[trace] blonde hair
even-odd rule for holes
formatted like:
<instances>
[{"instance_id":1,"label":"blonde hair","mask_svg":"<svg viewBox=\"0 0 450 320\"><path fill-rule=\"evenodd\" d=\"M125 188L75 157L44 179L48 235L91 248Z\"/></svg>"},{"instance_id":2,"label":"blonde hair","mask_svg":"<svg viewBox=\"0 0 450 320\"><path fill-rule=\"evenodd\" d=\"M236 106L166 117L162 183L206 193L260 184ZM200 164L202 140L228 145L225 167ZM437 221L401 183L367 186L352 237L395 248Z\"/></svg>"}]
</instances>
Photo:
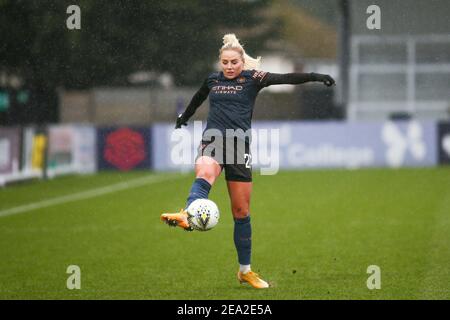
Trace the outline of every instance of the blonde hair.
<instances>
[{"instance_id":1,"label":"blonde hair","mask_svg":"<svg viewBox=\"0 0 450 320\"><path fill-rule=\"evenodd\" d=\"M224 50L234 50L240 53L243 59L244 63L244 70L258 69L260 65L260 62L261 58L259 55L256 59L251 57L252 56L247 55L243 47L240 43L235 34L226 34L223 38L223 45L220 50L220 56Z\"/></svg>"}]
</instances>

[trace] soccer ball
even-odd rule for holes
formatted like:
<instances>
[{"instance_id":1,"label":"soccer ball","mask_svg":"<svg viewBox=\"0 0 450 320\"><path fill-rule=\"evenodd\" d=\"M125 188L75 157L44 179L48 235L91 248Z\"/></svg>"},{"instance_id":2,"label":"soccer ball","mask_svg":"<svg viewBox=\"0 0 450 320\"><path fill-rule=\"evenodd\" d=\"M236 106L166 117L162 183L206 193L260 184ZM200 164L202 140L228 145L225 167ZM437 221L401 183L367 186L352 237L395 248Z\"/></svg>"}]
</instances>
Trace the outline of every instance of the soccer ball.
<instances>
[{"instance_id":1,"label":"soccer ball","mask_svg":"<svg viewBox=\"0 0 450 320\"><path fill-rule=\"evenodd\" d=\"M218 207L214 202L208 199L197 199L190 204L187 209L188 217L188 222L191 227L196 230L201 231L207 231L211 229L217 225L220 216Z\"/></svg>"}]
</instances>

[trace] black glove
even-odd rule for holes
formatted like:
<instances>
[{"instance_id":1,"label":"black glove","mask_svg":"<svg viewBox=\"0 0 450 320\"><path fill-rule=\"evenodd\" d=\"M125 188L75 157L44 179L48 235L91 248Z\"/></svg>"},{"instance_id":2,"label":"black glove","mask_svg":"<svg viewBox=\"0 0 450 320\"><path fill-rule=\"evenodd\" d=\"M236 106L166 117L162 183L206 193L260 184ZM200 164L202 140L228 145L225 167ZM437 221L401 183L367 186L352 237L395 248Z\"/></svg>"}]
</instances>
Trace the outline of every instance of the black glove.
<instances>
[{"instance_id":1,"label":"black glove","mask_svg":"<svg viewBox=\"0 0 450 320\"><path fill-rule=\"evenodd\" d=\"M184 118L183 114L181 114L177 117L175 129L179 129L180 128L184 125L185 126L187 126L187 119Z\"/></svg>"},{"instance_id":2,"label":"black glove","mask_svg":"<svg viewBox=\"0 0 450 320\"><path fill-rule=\"evenodd\" d=\"M330 76L325 74L322 74L312 73L313 76L315 81L318 81L323 83L327 86L329 87L335 84L335 80Z\"/></svg>"}]
</instances>

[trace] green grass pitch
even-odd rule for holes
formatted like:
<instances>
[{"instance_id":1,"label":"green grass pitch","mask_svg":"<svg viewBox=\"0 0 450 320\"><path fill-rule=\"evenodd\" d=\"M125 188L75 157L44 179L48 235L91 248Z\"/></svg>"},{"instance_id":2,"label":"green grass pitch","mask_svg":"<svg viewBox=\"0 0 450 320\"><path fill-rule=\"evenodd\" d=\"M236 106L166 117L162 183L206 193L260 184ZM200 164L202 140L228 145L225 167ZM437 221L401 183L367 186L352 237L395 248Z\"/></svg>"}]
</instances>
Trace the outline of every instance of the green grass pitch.
<instances>
[{"instance_id":1,"label":"green grass pitch","mask_svg":"<svg viewBox=\"0 0 450 320\"><path fill-rule=\"evenodd\" d=\"M260 176L255 174L251 207L253 234L252 267L273 285L268 290L256 290L238 283L236 276L238 267L233 241L233 224L225 181L222 176L212 190L210 197L221 209L221 218L217 227L209 232L187 232L169 227L160 222L159 213L178 210L184 205L194 174L133 172L129 173L103 173L91 176L71 176L10 186L0 191L0 299L450 299L450 167L427 169L372 169L358 170L284 171L272 176ZM147 176L165 179L69 202L64 202L11 215L1 215L8 209L139 179ZM66 286L68 265L78 265L81 270L81 290L69 290ZM369 275L366 268L375 264L381 269L381 289L369 290L366 285Z\"/></svg>"}]
</instances>

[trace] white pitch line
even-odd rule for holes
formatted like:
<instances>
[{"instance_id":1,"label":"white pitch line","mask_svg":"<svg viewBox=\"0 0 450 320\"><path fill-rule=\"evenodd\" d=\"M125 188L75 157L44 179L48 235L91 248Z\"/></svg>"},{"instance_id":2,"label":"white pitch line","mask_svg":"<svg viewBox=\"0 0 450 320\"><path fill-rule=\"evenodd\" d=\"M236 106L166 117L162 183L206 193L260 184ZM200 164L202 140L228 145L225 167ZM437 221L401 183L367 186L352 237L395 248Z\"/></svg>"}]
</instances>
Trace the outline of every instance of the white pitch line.
<instances>
[{"instance_id":1,"label":"white pitch line","mask_svg":"<svg viewBox=\"0 0 450 320\"><path fill-rule=\"evenodd\" d=\"M115 184L110 186L97 188L69 195L41 201L7 209L0 211L0 218L3 217L21 213L34 210L70 202L92 198L115 192L138 187L145 185L152 184L181 177L182 175L178 175L174 176L154 176L139 178Z\"/></svg>"}]
</instances>

